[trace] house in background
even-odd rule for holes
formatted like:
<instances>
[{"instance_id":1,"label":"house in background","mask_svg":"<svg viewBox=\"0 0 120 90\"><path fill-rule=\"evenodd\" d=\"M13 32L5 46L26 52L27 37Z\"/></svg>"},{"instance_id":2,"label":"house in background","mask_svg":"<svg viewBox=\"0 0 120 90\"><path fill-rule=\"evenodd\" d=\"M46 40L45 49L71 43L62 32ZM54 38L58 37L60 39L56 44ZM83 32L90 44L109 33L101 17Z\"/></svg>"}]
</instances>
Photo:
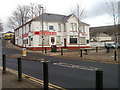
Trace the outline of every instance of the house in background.
<instances>
[{"instance_id":1,"label":"house in background","mask_svg":"<svg viewBox=\"0 0 120 90\"><path fill-rule=\"evenodd\" d=\"M52 44L53 45L56 45L57 48L62 47L70 49L79 48L79 45L82 48L88 48L89 46L89 25L85 23L81 22L80 26L80 30L82 31L78 31L78 19L72 14L67 16L65 15L53 14L47 13L45 13L28 22L22 26L19 27L15 29L15 44L20 47L24 47L31 50L42 50L42 45L48 49L46 50L51 49Z\"/></svg>"},{"instance_id":2,"label":"house in background","mask_svg":"<svg viewBox=\"0 0 120 90\"><path fill-rule=\"evenodd\" d=\"M114 25L116 26L112 25L112 26L107 26L93 27L90 28L90 39L91 43L90 44L95 46L96 43L96 46L100 46L98 45L103 46L104 46L105 43L116 43L118 40L118 25Z\"/></svg>"}]
</instances>

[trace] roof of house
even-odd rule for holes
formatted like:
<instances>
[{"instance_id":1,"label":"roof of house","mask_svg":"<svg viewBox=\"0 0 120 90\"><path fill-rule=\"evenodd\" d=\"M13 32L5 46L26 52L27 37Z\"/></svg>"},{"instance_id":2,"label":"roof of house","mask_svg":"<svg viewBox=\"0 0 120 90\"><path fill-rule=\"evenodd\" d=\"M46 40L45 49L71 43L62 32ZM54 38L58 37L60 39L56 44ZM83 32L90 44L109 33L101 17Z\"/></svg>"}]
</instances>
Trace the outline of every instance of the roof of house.
<instances>
[{"instance_id":1,"label":"roof of house","mask_svg":"<svg viewBox=\"0 0 120 90\"><path fill-rule=\"evenodd\" d=\"M63 22L67 21L70 16L68 16L56 14L44 13L45 14L41 15L38 17L32 20L35 21L41 21L42 19L42 15L43 17L43 21L56 21Z\"/></svg>"},{"instance_id":2,"label":"roof of house","mask_svg":"<svg viewBox=\"0 0 120 90\"><path fill-rule=\"evenodd\" d=\"M100 33L95 36L102 37L110 37L110 35L104 33Z\"/></svg>"},{"instance_id":3,"label":"roof of house","mask_svg":"<svg viewBox=\"0 0 120 90\"><path fill-rule=\"evenodd\" d=\"M106 26L94 27L90 27L90 34L91 36L97 34L102 33L106 33L110 35L111 35L118 31L118 25L114 25L116 26L112 25L110 26Z\"/></svg>"},{"instance_id":4,"label":"roof of house","mask_svg":"<svg viewBox=\"0 0 120 90\"><path fill-rule=\"evenodd\" d=\"M54 22L59 22L63 23L66 22L72 15L76 16L73 14L71 14L67 16L65 15L55 14L47 13L43 13L43 14L35 18L23 25L23 26L29 23L33 21L42 21L42 18L43 18L43 21ZM82 24L89 25L89 24L82 22L81 21ZM15 30L21 27L23 27L21 26L15 29ZM43 17L42 17L42 16L43 16Z\"/></svg>"}]
</instances>

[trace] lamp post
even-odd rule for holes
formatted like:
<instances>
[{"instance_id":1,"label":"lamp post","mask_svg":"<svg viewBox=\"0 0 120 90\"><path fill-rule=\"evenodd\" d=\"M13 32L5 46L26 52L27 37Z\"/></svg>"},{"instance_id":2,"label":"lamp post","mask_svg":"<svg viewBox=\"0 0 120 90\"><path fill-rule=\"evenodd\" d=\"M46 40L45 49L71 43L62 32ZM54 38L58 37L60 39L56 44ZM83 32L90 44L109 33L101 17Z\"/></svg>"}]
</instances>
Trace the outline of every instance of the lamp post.
<instances>
[{"instance_id":1,"label":"lamp post","mask_svg":"<svg viewBox=\"0 0 120 90\"><path fill-rule=\"evenodd\" d=\"M42 54L44 51L44 42L43 29L43 7L40 7L42 11L42 18L41 22L42 26ZM40 44L40 34L39 36L39 46Z\"/></svg>"},{"instance_id":2,"label":"lamp post","mask_svg":"<svg viewBox=\"0 0 120 90\"><path fill-rule=\"evenodd\" d=\"M42 54L44 51L44 42L43 29L43 7L41 7L42 9Z\"/></svg>"}]
</instances>

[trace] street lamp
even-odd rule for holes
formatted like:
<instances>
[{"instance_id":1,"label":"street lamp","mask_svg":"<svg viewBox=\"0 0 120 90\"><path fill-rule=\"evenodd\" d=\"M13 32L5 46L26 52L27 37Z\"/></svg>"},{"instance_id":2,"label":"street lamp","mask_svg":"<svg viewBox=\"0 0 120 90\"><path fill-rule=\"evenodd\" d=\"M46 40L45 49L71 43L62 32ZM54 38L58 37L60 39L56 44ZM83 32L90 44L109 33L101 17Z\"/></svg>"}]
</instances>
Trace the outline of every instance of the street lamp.
<instances>
[{"instance_id":1,"label":"street lamp","mask_svg":"<svg viewBox=\"0 0 120 90\"><path fill-rule=\"evenodd\" d=\"M41 7L42 9L42 54L44 51L44 41L43 38L44 40L43 31L43 7Z\"/></svg>"},{"instance_id":2,"label":"street lamp","mask_svg":"<svg viewBox=\"0 0 120 90\"><path fill-rule=\"evenodd\" d=\"M44 42L43 29L43 7L40 7L42 11L42 21L41 19L42 23L42 54L44 51ZM40 44L40 34L39 36L39 46Z\"/></svg>"}]
</instances>

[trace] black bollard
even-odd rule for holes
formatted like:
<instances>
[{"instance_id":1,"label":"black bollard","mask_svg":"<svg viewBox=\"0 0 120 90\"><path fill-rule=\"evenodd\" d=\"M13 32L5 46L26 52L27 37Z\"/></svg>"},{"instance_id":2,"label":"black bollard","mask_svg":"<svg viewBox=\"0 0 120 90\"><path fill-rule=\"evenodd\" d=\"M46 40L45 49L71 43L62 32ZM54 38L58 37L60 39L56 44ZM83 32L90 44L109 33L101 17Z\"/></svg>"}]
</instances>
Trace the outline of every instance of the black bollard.
<instances>
[{"instance_id":1,"label":"black bollard","mask_svg":"<svg viewBox=\"0 0 120 90\"><path fill-rule=\"evenodd\" d=\"M96 90L102 90L103 88L103 71L100 69L96 69Z\"/></svg>"},{"instance_id":2,"label":"black bollard","mask_svg":"<svg viewBox=\"0 0 120 90\"><path fill-rule=\"evenodd\" d=\"M80 50L80 57L82 57L82 50Z\"/></svg>"},{"instance_id":3,"label":"black bollard","mask_svg":"<svg viewBox=\"0 0 120 90\"><path fill-rule=\"evenodd\" d=\"M63 55L63 48L61 46L61 55Z\"/></svg>"},{"instance_id":4,"label":"black bollard","mask_svg":"<svg viewBox=\"0 0 120 90\"><path fill-rule=\"evenodd\" d=\"M96 47L96 52L98 52L98 47Z\"/></svg>"},{"instance_id":5,"label":"black bollard","mask_svg":"<svg viewBox=\"0 0 120 90\"><path fill-rule=\"evenodd\" d=\"M2 55L3 65L2 64L3 68L3 73L5 73L6 69L6 55Z\"/></svg>"},{"instance_id":6,"label":"black bollard","mask_svg":"<svg viewBox=\"0 0 120 90\"><path fill-rule=\"evenodd\" d=\"M45 53L47 53L47 50L45 46Z\"/></svg>"},{"instance_id":7,"label":"black bollard","mask_svg":"<svg viewBox=\"0 0 120 90\"><path fill-rule=\"evenodd\" d=\"M44 61L43 62L43 73L44 85L44 90L48 90L48 62Z\"/></svg>"},{"instance_id":8,"label":"black bollard","mask_svg":"<svg viewBox=\"0 0 120 90\"><path fill-rule=\"evenodd\" d=\"M85 55L88 55L87 50L83 50L85 51Z\"/></svg>"},{"instance_id":9,"label":"black bollard","mask_svg":"<svg viewBox=\"0 0 120 90\"><path fill-rule=\"evenodd\" d=\"M114 60L117 61L117 53L115 48L114 55Z\"/></svg>"},{"instance_id":10,"label":"black bollard","mask_svg":"<svg viewBox=\"0 0 120 90\"><path fill-rule=\"evenodd\" d=\"M18 58L18 81L21 81L22 79L22 64L21 66L22 62L21 64L21 58Z\"/></svg>"}]
</instances>

